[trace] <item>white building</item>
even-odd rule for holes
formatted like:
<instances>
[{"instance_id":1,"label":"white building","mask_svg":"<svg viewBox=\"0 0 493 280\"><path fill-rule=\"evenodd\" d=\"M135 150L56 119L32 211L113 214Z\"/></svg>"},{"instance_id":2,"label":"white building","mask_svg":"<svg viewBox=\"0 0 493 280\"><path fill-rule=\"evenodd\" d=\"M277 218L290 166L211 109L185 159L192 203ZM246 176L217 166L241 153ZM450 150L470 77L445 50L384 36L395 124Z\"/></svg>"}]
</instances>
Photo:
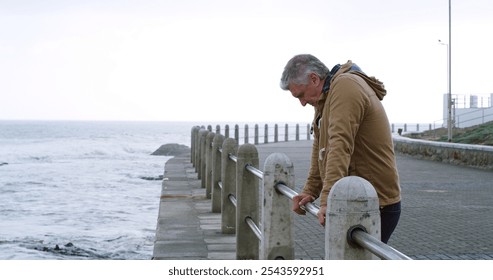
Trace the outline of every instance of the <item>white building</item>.
<instances>
[{"instance_id":1,"label":"white building","mask_svg":"<svg viewBox=\"0 0 493 280\"><path fill-rule=\"evenodd\" d=\"M452 95L452 118L454 127L463 128L481 124L486 122L493 121L493 106L492 108L493 93L486 95ZM444 124L446 127L448 116L448 94L444 94L443 99L443 116Z\"/></svg>"}]
</instances>

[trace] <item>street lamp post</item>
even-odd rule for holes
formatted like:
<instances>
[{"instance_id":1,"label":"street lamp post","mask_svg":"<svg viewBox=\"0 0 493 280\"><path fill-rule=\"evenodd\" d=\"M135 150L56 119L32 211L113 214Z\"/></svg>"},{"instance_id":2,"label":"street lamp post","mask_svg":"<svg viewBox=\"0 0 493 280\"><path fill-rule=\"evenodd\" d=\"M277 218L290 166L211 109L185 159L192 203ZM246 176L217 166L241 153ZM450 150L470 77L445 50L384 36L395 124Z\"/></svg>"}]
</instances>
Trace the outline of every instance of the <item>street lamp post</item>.
<instances>
[{"instance_id":1,"label":"street lamp post","mask_svg":"<svg viewBox=\"0 0 493 280\"><path fill-rule=\"evenodd\" d=\"M448 142L452 142L452 103L451 84L451 45L452 41L451 36L451 0L449 0L449 32L448 53Z\"/></svg>"},{"instance_id":2,"label":"street lamp post","mask_svg":"<svg viewBox=\"0 0 493 280\"><path fill-rule=\"evenodd\" d=\"M438 40L440 44L446 46L447 48L447 100L448 98L447 104L448 114L447 121L448 137L448 141L451 142L452 138L452 107L451 86L451 80L450 53L450 44L444 43L440 40Z\"/></svg>"}]
</instances>

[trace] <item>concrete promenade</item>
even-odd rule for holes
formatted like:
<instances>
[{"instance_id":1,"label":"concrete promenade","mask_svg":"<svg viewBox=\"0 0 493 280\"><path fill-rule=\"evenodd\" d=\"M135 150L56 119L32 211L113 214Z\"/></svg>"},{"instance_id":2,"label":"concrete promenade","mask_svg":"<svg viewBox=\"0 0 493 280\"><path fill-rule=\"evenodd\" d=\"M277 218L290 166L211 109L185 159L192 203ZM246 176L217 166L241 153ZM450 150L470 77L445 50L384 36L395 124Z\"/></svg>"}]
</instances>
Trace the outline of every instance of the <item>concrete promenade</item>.
<instances>
[{"instance_id":1,"label":"concrete promenade","mask_svg":"<svg viewBox=\"0 0 493 280\"><path fill-rule=\"evenodd\" d=\"M448 260L493 259L493 176L493 172L417 159L397 154L397 160L403 196L401 218L398 226L388 244L414 259ZM153 258L181 260L186 259L235 259L235 236L221 233L220 213L211 213L211 200L205 198L205 189L201 188L195 169L190 162L190 154L172 158L166 163ZM324 230L312 215L300 216L294 214L295 259L324 259ZM275 152L285 153L293 161L296 175L296 191L299 192L307 176L312 142L307 140L258 145L261 171L267 156Z\"/></svg>"}]
</instances>

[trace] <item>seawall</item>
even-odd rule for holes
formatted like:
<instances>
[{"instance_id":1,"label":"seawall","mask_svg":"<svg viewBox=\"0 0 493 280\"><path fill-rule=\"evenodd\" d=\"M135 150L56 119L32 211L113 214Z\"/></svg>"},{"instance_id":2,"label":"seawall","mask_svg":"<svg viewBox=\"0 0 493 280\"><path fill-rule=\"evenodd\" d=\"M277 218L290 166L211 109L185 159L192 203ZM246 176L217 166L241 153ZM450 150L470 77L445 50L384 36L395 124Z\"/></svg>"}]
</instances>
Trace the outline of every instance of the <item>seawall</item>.
<instances>
[{"instance_id":1,"label":"seawall","mask_svg":"<svg viewBox=\"0 0 493 280\"><path fill-rule=\"evenodd\" d=\"M447 163L468 166L488 170L493 170L493 147L489 146L451 143L430 141L407 138L405 137L394 135L393 139L395 152L411 156L419 159L423 159Z\"/></svg>"}]
</instances>

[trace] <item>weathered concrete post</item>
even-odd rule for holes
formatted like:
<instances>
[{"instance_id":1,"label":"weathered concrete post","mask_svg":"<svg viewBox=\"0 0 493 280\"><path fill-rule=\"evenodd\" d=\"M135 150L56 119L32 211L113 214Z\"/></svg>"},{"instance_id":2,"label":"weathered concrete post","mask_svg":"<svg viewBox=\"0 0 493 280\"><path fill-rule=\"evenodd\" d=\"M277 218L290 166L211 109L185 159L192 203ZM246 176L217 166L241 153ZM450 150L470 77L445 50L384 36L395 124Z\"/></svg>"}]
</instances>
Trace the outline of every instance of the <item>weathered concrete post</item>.
<instances>
[{"instance_id":1,"label":"weathered concrete post","mask_svg":"<svg viewBox=\"0 0 493 280\"><path fill-rule=\"evenodd\" d=\"M245 168L248 164L258 168L259 164L258 152L255 146L247 143L240 146L238 150L236 179L237 189L237 201L236 224L236 259L259 259L259 246L260 242L245 220L249 217L258 225L259 219L259 179Z\"/></svg>"},{"instance_id":2,"label":"weathered concrete post","mask_svg":"<svg viewBox=\"0 0 493 280\"><path fill-rule=\"evenodd\" d=\"M248 124L245 124L244 133L244 143L249 143L249 128Z\"/></svg>"},{"instance_id":3,"label":"weathered concrete post","mask_svg":"<svg viewBox=\"0 0 493 280\"><path fill-rule=\"evenodd\" d=\"M264 143L267 144L268 142L268 124L265 124L264 129Z\"/></svg>"},{"instance_id":4,"label":"weathered concrete post","mask_svg":"<svg viewBox=\"0 0 493 280\"><path fill-rule=\"evenodd\" d=\"M229 138L229 132L230 128L229 130L229 125L225 125L225 135L224 133L225 138Z\"/></svg>"},{"instance_id":5,"label":"weathered concrete post","mask_svg":"<svg viewBox=\"0 0 493 280\"><path fill-rule=\"evenodd\" d=\"M285 124L285 134L284 141L287 142L289 141L289 135L288 131L289 129L288 124Z\"/></svg>"},{"instance_id":6,"label":"weathered concrete post","mask_svg":"<svg viewBox=\"0 0 493 280\"><path fill-rule=\"evenodd\" d=\"M197 169L198 179L202 179L203 176L205 171L205 148L206 136L209 132L205 129L200 129L199 134L198 140L198 144L197 146L199 150L198 152L197 161ZM206 185L202 185L203 188Z\"/></svg>"},{"instance_id":7,"label":"weathered concrete post","mask_svg":"<svg viewBox=\"0 0 493 280\"><path fill-rule=\"evenodd\" d=\"M310 140L311 127L310 124L307 124L307 140Z\"/></svg>"},{"instance_id":8,"label":"weathered concrete post","mask_svg":"<svg viewBox=\"0 0 493 280\"><path fill-rule=\"evenodd\" d=\"M275 124L274 129L274 143L277 143L278 141L278 124Z\"/></svg>"},{"instance_id":9,"label":"weathered concrete post","mask_svg":"<svg viewBox=\"0 0 493 280\"><path fill-rule=\"evenodd\" d=\"M224 138L229 138L229 125L228 123L225 127L224 125Z\"/></svg>"},{"instance_id":10,"label":"weathered concrete post","mask_svg":"<svg viewBox=\"0 0 493 280\"><path fill-rule=\"evenodd\" d=\"M196 133L196 136L194 140L195 146L195 154L194 156L195 163L194 165L196 174L197 173L199 173L200 167L200 158L199 160L200 154L200 130L204 127L199 127Z\"/></svg>"},{"instance_id":11,"label":"weathered concrete post","mask_svg":"<svg viewBox=\"0 0 493 280\"><path fill-rule=\"evenodd\" d=\"M239 125L236 124L235 127L234 138L237 142L238 144L239 142Z\"/></svg>"},{"instance_id":12,"label":"weathered concrete post","mask_svg":"<svg viewBox=\"0 0 493 280\"><path fill-rule=\"evenodd\" d=\"M282 183L292 189L294 189L295 182L293 162L284 154L278 153L273 153L267 157L264 167L264 179L263 177L264 187L263 199L264 207L262 213L262 229L263 237L261 249L261 259L294 259L294 247L293 234L291 222L291 200L277 191L275 187L278 183Z\"/></svg>"},{"instance_id":13,"label":"weathered concrete post","mask_svg":"<svg viewBox=\"0 0 493 280\"><path fill-rule=\"evenodd\" d=\"M296 141L299 141L300 139L300 134L299 136L300 132L299 124L296 124Z\"/></svg>"},{"instance_id":14,"label":"weathered concrete post","mask_svg":"<svg viewBox=\"0 0 493 280\"><path fill-rule=\"evenodd\" d=\"M325 239L325 258L331 260L362 259L379 259L377 257L365 249L351 245L347 241L348 232L352 227L356 226L364 228L367 233L380 240L380 222L379 203L376 191L372 185L366 180L360 177L354 176L349 176L341 179L335 183L330 192L328 198L328 206L326 216Z\"/></svg>"},{"instance_id":15,"label":"weathered concrete post","mask_svg":"<svg viewBox=\"0 0 493 280\"><path fill-rule=\"evenodd\" d=\"M259 144L259 128L258 124L255 124L254 129L254 144L257 145Z\"/></svg>"},{"instance_id":16,"label":"weathered concrete post","mask_svg":"<svg viewBox=\"0 0 493 280\"><path fill-rule=\"evenodd\" d=\"M220 134L221 128L220 130L220 125L216 125L216 132L214 133L219 134Z\"/></svg>"},{"instance_id":17,"label":"weathered concrete post","mask_svg":"<svg viewBox=\"0 0 493 280\"><path fill-rule=\"evenodd\" d=\"M195 126L193 126L191 132L191 162L194 168L196 165L196 159L195 155L196 149L196 139L198 136L198 132L200 128L201 127Z\"/></svg>"},{"instance_id":18,"label":"weathered concrete post","mask_svg":"<svg viewBox=\"0 0 493 280\"><path fill-rule=\"evenodd\" d=\"M205 182L206 194L206 198L210 199L211 198L212 188L212 171L213 167L212 154L213 153L212 149L212 145L215 134L214 132L210 132L207 134L206 141L206 161Z\"/></svg>"},{"instance_id":19,"label":"weathered concrete post","mask_svg":"<svg viewBox=\"0 0 493 280\"><path fill-rule=\"evenodd\" d=\"M222 147L224 140L224 136L220 134L216 134L213 140L212 155L212 176L211 181L212 187L211 185L212 199L212 213L219 213L221 210L221 188L219 187L219 183L221 180L221 162L222 164L221 156L221 152L218 150Z\"/></svg>"},{"instance_id":20,"label":"weathered concrete post","mask_svg":"<svg viewBox=\"0 0 493 280\"><path fill-rule=\"evenodd\" d=\"M236 199L236 162L229 159L229 155L237 155L238 146L237 141L231 138L228 138L224 140L222 147L221 162L221 181L223 187L221 193L221 229L222 233L227 234L235 233L236 225L236 206L230 201L230 196L234 196Z\"/></svg>"}]
</instances>

